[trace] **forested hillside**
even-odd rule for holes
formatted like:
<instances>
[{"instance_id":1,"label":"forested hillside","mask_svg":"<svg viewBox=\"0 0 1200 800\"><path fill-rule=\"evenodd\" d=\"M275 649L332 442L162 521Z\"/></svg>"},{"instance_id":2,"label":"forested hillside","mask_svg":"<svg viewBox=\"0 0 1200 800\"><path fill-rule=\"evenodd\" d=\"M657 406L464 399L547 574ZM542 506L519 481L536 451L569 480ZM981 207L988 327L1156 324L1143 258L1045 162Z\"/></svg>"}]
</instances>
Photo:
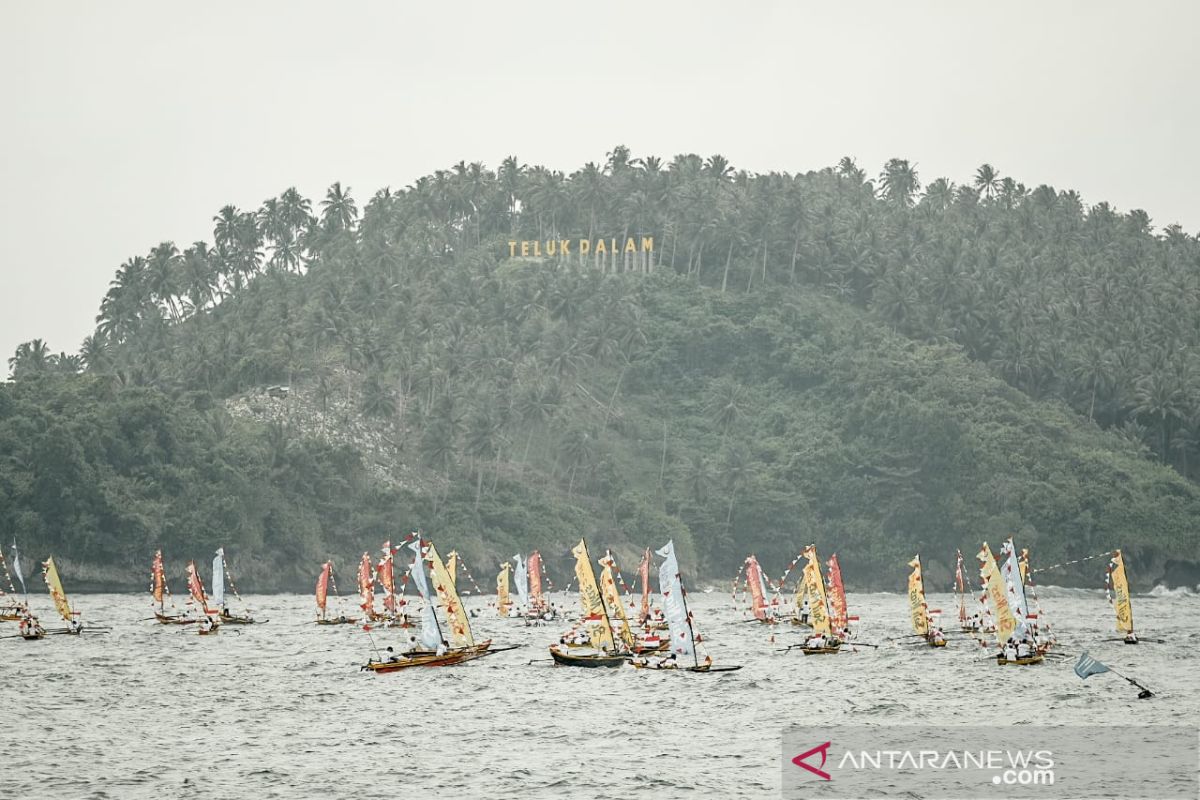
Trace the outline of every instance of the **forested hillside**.
<instances>
[{"instance_id":1,"label":"forested hillside","mask_svg":"<svg viewBox=\"0 0 1200 800\"><path fill-rule=\"evenodd\" d=\"M674 536L696 573L725 578L751 550L778 570L808 541L838 552L851 586L898 587L904 561L919 549L936 580L943 580L956 550L1016 534L1042 564L1123 545L1139 565L1141 581L1197 582L1197 490L1191 479L1199 446L1193 345L1200 329L1200 247L1176 226L1156 235L1142 211L1123 215L1045 186L1030 191L985 165L967 186L936 179L923 189L909 164L892 160L874 182L852 163L802 175L735 173L720 156L634 159L617 147L604 165L590 164L568 176L508 159L496 173L468 163L372 196L361 212L350 189L335 184L316 206L291 189L254 211L220 209L211 244L161 244L121 266L78 355L53 355L40 339L21 346L10 362L13 380L0 393L0 533L83 565L102 583L130 579L159 545L183 560L225 544L260 588L305 586L316 563L331 554L343 561L419 525L485 571L518 548L540 547L552 560L580 533L631 558L636 548ZM510 241L654 237L654 254L511 258ZM299 413L300 396L323 413L322 427L368 423L389 455L381 474L355 447L333 442ZM229 400L276 383L293 387L276 424L229 415Z\"/></svg>"}]
</instances>

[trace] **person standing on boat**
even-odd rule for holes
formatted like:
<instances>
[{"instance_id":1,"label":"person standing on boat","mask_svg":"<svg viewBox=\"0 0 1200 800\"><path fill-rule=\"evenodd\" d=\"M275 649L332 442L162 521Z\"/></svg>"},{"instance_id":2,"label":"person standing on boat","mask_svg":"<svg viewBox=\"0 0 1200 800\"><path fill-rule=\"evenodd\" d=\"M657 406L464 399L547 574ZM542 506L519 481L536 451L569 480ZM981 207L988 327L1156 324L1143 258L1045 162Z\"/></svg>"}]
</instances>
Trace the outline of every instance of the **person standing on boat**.
<instances>
[{"instance_id":1,"label":"person standing on boat","mask_svg":"<svg viewBox=\"0 0 1200 800\"><path fill-rule=\"evenodd\" d=\"M1018 649L1014 640L1011 637L1005 645L1004 654L1005 661L1015 662L1018 657Z\"/></svg>"},{"instance_id":2,"label":"person standing on boat","mask_svg":"<svg viewBox=\"0 0 1200 800\"><path fill-rule=\"evenodd\" d=\"M1031 654L1031 648L1028 639L1023 639L1017 644L1016 653L1018 659L1023 659L1028 658Z\"/></svg>"},{"instance_id":3,"label":"person standing on boat","mask_svg":"<svg viewBox=\"0 0 1200 800\"><path fill-rule=\"evenodd\" d=\"M806 624L809 622L810 610L809 602L806 597L803 601L800 611L800 622Z\"/></svg>"},{"instance_id":4,"label":"person standing on boat","mask_svg":"<svg viewBox=\"0 0 1200 800\"><path fill-rule=\"evenodd\" d=\"M68 633L73 634L78 634L82 632L83 628L83 624L77 619L73 618L68 623Z\"/></svg>"},{"instance_id":5,"label":"person standing on boat","mask_svg":"<svg viewBox=\"0 0 1200 800\"><path fill-rule=\"evenodd\" d=\"M407 644L406 653L412 653L420 650L420 646L415 634L410 633L408 637Z\"/></svg>"}]
</instances>

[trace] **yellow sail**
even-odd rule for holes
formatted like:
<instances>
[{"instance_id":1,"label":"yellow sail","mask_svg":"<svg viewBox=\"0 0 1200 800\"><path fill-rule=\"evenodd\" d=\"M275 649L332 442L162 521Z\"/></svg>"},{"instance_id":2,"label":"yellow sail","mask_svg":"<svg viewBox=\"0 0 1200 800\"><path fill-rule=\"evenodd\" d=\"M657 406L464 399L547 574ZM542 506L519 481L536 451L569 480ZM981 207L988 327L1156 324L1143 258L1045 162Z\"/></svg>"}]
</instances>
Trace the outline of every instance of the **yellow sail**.
<instances>
[{"instance_id":1,"label":"yellow sail","mask_svg":"<svg viewBox=\"0 0 1200 800\"><path fill-rule=\"evenodd\" d=\"M910 618L913 629L916 634L925 635L929 633L929 621L928 610L924 591L921 565L919 555L908 563L913 570L908 579L908 595L910 607Z\"/></svg>"},{"instance_id":2,"label":"yellow sail","mask_svg":"<svg viewBox=\"0 0 1200 800\"><path fill-rule=\"evenodd\" d=\"M619 634L626 647L632 649L634 645L634 637L628 623L628 619L614 580L613 573L614 561L609 554L598 561L603 567L600 578L602 596L607 607L615 611L619 622Z\"/></svg>"},{"instance_id":3,"label":"yellow sail","mask_svg":"<svg viewBox=\"0 0 1200 800\"><path fill-rule=\"evenodd\" d=\"M578 545L571 550L576 559L575 570L579 591L582 614L581 621L591 633L593 645L598 649L609 651L616 649L610 621L598 587L594 571L587 550L585 541L581 539ZM589 622L598 624L588 625Z\"/></svg>"},{"instance_id":4,"label":"yellow sail","mask_svg":"<svg viewBox=\"0 0 1200 800\"><path fill-rule=\"evenodd\" d=\"M512 568L510 563L505 562L497 575L497 606L499 615L503 617L507 617L511 606L510 591L510 573Z\"/></svg>"},{"instance_id":5,"label":"yellow sail","mask_svg":"<svg viewBox=\"0 0 1200 800\"><path fill-rule=\"evenodd\" d=\"M991 608L998 643L1002 646L1011 638L1016 628L1016 620L1007 601L1007 590L1004 579L999 570L993 553L985 542L977 556L981 565L980 572Z\"/></svg>"},{"instance_id":6,"label":"yellow sail","mask_svg":"<svg viewBox=\"0 0 1200 800\"><path fill-rule=\"evenodd\" d=\"M44 577L54 604L59 613L65 621L72 622L72 612L52 557L50 557L43 564Z\"/></svg>"},{"instance_id":7,"label":"yellow sail","mask_svg":"<svg viewBox=\"0 0 1200 800\"><path fill-rule=\"evenodd\" d=\"M808 560L803 570L802 581L804 588L804 594L809 600L810 623L815 634L831 635L831 629L827 598L823 579L815 548L811 545L805 549L804 554Z\"/></svg>"},{"instance_id":8,"label":"yellow sail","mask_svg":"<svg viewBox=\"0 0 1200 800\"><path fill-rule=\"evenodd\" d=\"M1130 596L1126 572L1121 551L1115 550L1110 566L1113 594L1112 601L1116 616L1116 630L1129 635L1133 631L1132 612Z\"/></svg>"},{"instance_id":9,"label":"yellow sail","mask_svg":"<svg viewBox=\"0 0 1200 800\"><path fill-rule=\"evenodd\" d=\"M425 556L431 565L434 586L447 618L450 629L452 646L458 648L474 646L474 641L467 615L445 565L438 554L434 545L430 542Z\"/></svg>"},{"instance_id":10,"label":"yellow sail","mask_svg":"<svg viewBox=\"0 0 1200 800\"><path fill-rule=\"evenodd\" d=\"M459 557L456 551L451 550L448 554L446 560L446 567L449 577L450 583L456 587L456 583L458 559Z\"/></svg>"}]
</instances>

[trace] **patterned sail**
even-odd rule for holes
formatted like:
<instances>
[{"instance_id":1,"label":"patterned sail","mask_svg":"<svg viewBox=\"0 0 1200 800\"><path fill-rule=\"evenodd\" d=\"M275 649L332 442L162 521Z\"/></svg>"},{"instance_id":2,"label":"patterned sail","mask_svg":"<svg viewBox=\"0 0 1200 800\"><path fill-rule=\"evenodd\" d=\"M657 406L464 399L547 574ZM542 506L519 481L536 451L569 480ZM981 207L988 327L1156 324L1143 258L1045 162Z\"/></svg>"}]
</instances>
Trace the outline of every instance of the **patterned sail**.
<instances>
[{"instance_id":1,"label":"patterned sail","mask_svg":"<svg viewBox=\"0 0 1200 800\"><path fill-rule=\"evenodd\" d=\"M497 607L499 615L503 617L507 617L511 606L510 589L510 580L511 564L504 562L497 576Z\"/></svg>"},{"instance_id":2,"label":"patterned sail","mask_svg":"<svg viewBox=\"0 0 1200 800\"><path fill-rule=\"evenodd\" d=\"M616 649L610 621L587 550L585 541L581 539L579 543L571 550L576 559L575 571L581 606L581 621L592 634L592 643L598 649L609 651ZM597 623L590 626L586 623Z\"/></svg>"},{"instance_id":3,"label":"patterned sail","mask_svg":"<svg viewBox=\"0 0 1200 800\"><path fill-rule=\"evenodd\" d=\"M62 618L69 623L72 619L72 612L52 557L42 564L44 578L55 607Z\"/></svg>"},{"instance_id":4,"label":"patterned sail","mask_svg":"<svg viewBox=\"0 0 1200 800\"><path fill-rule=\"evenodd\" d=\"M641 584L641 602L639 610L639 622L644 624L649 615L650 603L650 572L651 560L650 549L646 547L639 569L639 573Z\"/></svg>"},{"instance_id":5,"label":"patterned sail","mask_svg":"<svg viewBox=\"0 0 1200 800\"><path fill-rule=\"evenodd\" d=\"M382 605L391 617L396 615L396 602L394 572L394 559L390 541L385 542L382 549L383 555L377 565L376 572L378 581L383 590L383 596Z\"/></svg>"},{"instance_id":6,"label":"patterned sail","mask_svg":"<svg viewBox=\"0 0 1200 800\"><path fill-rule=\"evenodd\" d=\"M1112 588L1111 600L1116 616L1116 630L1129 635L1134 630L1130 595L1126 572L1121 551L1116 549L1113 554L1108 569L1109 582Z\"/></svg>"},{"instance_id":7,"label":"patterned sail","mask_svg":"<svg viewBox=\"0 0 1200 800\"><path fill-rule=\"evenodd\" d=\"M960 625L965 625L967 621L968 617L965 598L966 596L966 584L964 572L964 562L961 550L957 551L957 558L955 580L955 590L958 606L958 616Z\"/></svg>"},{"instance_id":8,"label":"patterned sail","mask_svg":"<svg viewBox=\"0 0 1200 800\"><path fill-rule=\"evenodd\" d=\"M613 576L614 560L609 553L597 563L602 565L600 580L601 593L608 610L615 615L618 622L618 634L626 647L631 649L634 644L634 637L628 623L628 619Z\"/></svg>"},{"instance_id":9,"label":"patterned sail","mask_svg":"<svg viewBox=\"0 0 1200 800\"><path fill-rule=\"evenodd\" d=\"M410 542L408 546L414 551L415 557L409 568L409 572L414 585L423 602L422 617L422 624L419 636L419 640L422 647L428 650L436 650L443 642L434 607L434 600L430 594L426 577L421 540L417 538Z\"/></svg>"},{"instance_id":10,"label":"patterned sail","mask_svg":"<svg viewBox=\"0 0 1200 800\"><path fill-rule=\"evenodd\" d=\"M450 626L451 640L455 647L470 647L474 645L474 640L467 615L444 563L438 554L434 545L431 542L428 546L426 556L432 568L431 570L434 586Z\"/></svg>"},{"instance_id":11,"label":"patterned sail","mask_svg":"<svg viewBox=\"0 0 1200 800\"><path fill-rule=\"evenodd\" d=\"M161 609L164 604L165 578L161 550L157 550L152 563L152 582L151 587L153 600Z\"/></svg>"},{"instance_id":12,"label":"patterned sail","mask_svg":"<svg viewBox=\"0 0 1200 800\"><path fill-rule=\"evenodd\" d=\"M199 573L195 566L194 561L189 561L187 568L188 585L189 592L193 601L199 605L204 614L216 613L209 608L208 601Z\"/></svg>"},{"instance_id":13,"label":"patterned sail","mask_svg":"<svg viewBox=\"0 0 1200 800\"><path fill-rule=\"evenodd\" d=\"M456 551L451 550L446 557L446 567L451 585L456 586L458 564L459 556Z\"/></svg>"},{"instance_id":14,"label":"patterned sail","mask_svg":"<svg viewBox=\"0 0 1200 800\"><path fill-rule=\"evenodd\" d=\"M360 607L369 616L375 616L374 601L374 574L370 556L368 552L364 552L361 559L357 576L358 588L360 599Z\"/></svg>"},{"instance_id":15,"label":"patterned sail","mask_svg":"<svg viewBox=\"0 0 1200 800\"><path fill-rule=\"evenodd\" d=\"M745 559L745 570L748 589L752 599L752 611L755 619L765 620L767 616L766 598L764 588L764 582L761 568L753 554Z\"/></svg>"},{"instance_id":16,"label":"patterned sail","mask_svg":"<svg viewBox=\"0 0 1200 800\"><path fill-rule=\"evenodd\" d=\"M997 641L1001 647L1012 637L1016 627L1016 621L1007 601L1007 590L993 553L985 542L977 555L980 565L980 574L984 591L989 603Z\"/></svg>"},{"instance_id":17,"label":"patterned sail","mask_svg":"<svg viewBox=\"0 0 1200 800\"><path fill-rule=\"evenodd\" d=\"M331 562L327 561L324 564L318 578L315 589L315 597L317 606L323 616L326 609L328 588L331 570Z\"/></svg>"},{"instance_id":18,"label":"patterned sail","mask_svg":"<svg viewBox=\"0 0 1200 800\"><path fill-rule=\"evenodd\" d=\"M225 605L225 600L224 593L225 589L224 556L223 548L219 548L216 552L213 562L212 568L213 572L213 593L211 599L215 608L220 608Z\"/></svg>"},{"instance_id":19,"label":"patterned sail","mask_svg":"<svg viewBox=\"0 0 1200 800\"><path fill-rule=\"evenodd\" d=\"M920 557L916 557L908 563L913 570L909 577L908 584L908 596L910 608L910 620L915 633L922 635L929 634L929 623L928 610L923 585L923 578Z\"/></svg>"},{"instance_id":20,"label":"patterned sail","mask_svg":"<svg viewBox=\"0 0 1200 800\"><path fill-rule=\"evenodd\" d=\"M1011 536L1002 546L1001 551L1004 561L1002 569L1002 575L1005 585L1008 604L1015 621L1015 628L1014 635L1020 639L1026 634L1028 626L1029 607L1024 586L1024 576Z\"/></svg>"},{"instance_id":21,"label":"patterned sail","mask_svg":"<svg viewBox=\"0 0 1200 800\"><path fill-rule=\"evenodd\" d=\"M515 579L518 602L522 609L527 609L529 605L528 573L524 558L519 554L512 557L515 564L514 575Z\"/></svg>"},{"instance_id":22,"label":"patterned sail","mask_svg":"<svg viewBox=\"0 0 1200 800\"><path fill-rule=\"evenodd\" d=\"M542 591L542 560L539 552L535 551L530 554L528 561L530 604L533 609L540 611L544 609L545 603Z\"/></svg>"},{"instance_id":23,"label":"patterned sail","mask_svg":"<svg viewBox=\"0 0 1200 800\"><path fill-rule=\"evenodd\" d=\"M695 661L695 645L693 633L686 606L679 568L672 541L656 552L664 560L659 569L660 591L662 597L664 615L667 621L670 635L670 650L678 656L689 656Z\"/></svg>"},{"instance_id":24,"label":"patterned sail","mask_svg":"<svg viewBox=\"0 0 1200 800\"><path fill-rule=\"evenodd\" d=\"M833 554L827 564L829 592L829 602L831 623L834 631L839 634L844 631L848 623L847 602L839 562L836 554Z\"/></svg>"},{"instance_id":25,"label":"patterned sail","mask_svg":"<svg viewBox=\"0 0 1200 800\"><path fill-rule=\"evenodd\" d=\"M811 545L805 549L804 554L808 560L803 571L802 579L805 589L805 594L809 600L810 606L810 621L814 633L828 635L832 633L830 623L828 603L823 579L815 547Z\"/></svg>"}]
</instances>

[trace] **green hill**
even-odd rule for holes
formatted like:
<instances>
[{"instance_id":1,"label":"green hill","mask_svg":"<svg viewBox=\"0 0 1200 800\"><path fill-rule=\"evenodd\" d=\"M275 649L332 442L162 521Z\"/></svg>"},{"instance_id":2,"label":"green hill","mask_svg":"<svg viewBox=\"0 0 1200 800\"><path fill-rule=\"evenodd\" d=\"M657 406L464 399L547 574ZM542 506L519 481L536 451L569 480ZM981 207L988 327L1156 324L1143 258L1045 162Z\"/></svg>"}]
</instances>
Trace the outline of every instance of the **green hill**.
<instances>
[{"instance_id":1,"label":"green hill","mask_svg":"<svg viewBox=\"0 0 1200 800\"><path fill-rule=\"evenodd\" d=\"M735 174L717 160L633 161L618 147L604 169L591 164L569 177L507 161L497 174L463 163L400 192L377 192L360 216L348 191L335 184L317 214L291 189L253 214L228 207L217 216L213 247L163 245L121 267L79 356L51 355L39 340L22 346L10 361L14 378L0 393L0 533L37 553L53 552L93 584L138 586L154 548L178 562L226 545L243 588L308 588L319 562L334 555L345 574L361 551L418 526L460 552L485 586L498 560L536 546L564 580L568 544L585 534L595 551L611 546L630 570L641 547L674 537L690 573L729 579L751 551L775 574L809 541L839 556L851 588L899 588L907 559L920 551L934 585L946 584L955 553L1015 535L1042 565L1124 547L1139 584L1200 581L1195 527L1200 495L1189 478L1188 387L1162 398L1155 370L1184 380L1191 305L1140 338L1124 334L1173 301L1196 242L1176 231L1157 237L1107 210L1078 214L1078 233L1065 200L1000 182L946 192L935 182L918 201L914 176L889 163L878 191L850 164L802 176ZM623 239L654 235L655 253L510 258L512 241ZM1055 273L1111 273L1120 311L1103 331L1104 297ZM1082 377L1074 362L1091 346L1125 347L1108 379ZM1121 253L1142 253L1148 287L1125 299ZM1092 563L1060 579L1097 585L1103 570ZM1021 341L1050 360L1012 364Z\"/></svg>"}]
</instances>

